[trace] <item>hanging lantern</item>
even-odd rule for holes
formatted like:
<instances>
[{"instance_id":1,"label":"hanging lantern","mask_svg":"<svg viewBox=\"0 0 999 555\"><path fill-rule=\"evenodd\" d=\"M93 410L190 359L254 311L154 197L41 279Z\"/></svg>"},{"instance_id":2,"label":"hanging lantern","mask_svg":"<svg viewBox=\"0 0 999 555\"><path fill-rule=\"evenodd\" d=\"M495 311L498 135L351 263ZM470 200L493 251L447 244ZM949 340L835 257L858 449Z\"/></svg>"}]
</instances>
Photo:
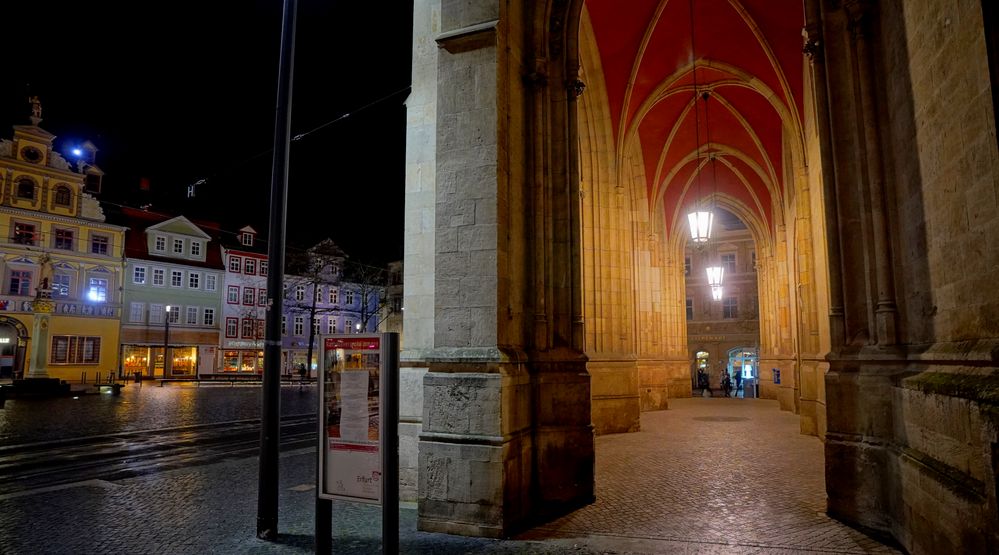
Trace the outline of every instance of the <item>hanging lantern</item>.
<instances>
[{"instance_id":1,"label":"hanging lantern","mask_svg":"<svg viewBox=\"0 0 999 555\"><path fill-rule=\"evenodd\" d=\"M713 213L705 210L700 210L688 213L688 218L691 236L691 240L695 243L700 243L707 242L710 238L713 219Z\"/></svg>"},{"instance_id":2,"label":"hanging lantern","mask_svg":"<svg viewBox=\"0 0 999 555\"><path fill-rule=\"evenodd\" d=\"M718 301L722 300L723 292L723 286L711 286L711 293L713 301Z\"/></svg>"},{"instance_id":3,"label":"hanging lantern","mask_svg":"<svg viewBox=\"0 0 999 555\"><path fill-rule=\"evenodd\" d=\"M718 287L722 286L723 282L724 266L711 266L706 268L708 285L713 287L717 286Z\"/></svg>"}]
</instances>

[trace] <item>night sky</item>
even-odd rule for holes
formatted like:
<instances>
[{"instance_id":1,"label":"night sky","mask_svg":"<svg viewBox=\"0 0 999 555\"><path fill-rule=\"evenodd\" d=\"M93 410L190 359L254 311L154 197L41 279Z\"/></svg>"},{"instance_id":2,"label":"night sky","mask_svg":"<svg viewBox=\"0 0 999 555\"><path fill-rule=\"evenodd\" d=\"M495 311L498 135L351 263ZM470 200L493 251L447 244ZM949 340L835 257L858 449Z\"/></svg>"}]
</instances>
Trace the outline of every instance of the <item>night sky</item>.
<instances>
[{"instance_id":1,"label":"night sky","mask_svg":"<svg viewBox=\"0 0 999 555\"><path fill-rule=\"evenodd\" d=\"M73 1L35 1L4 4L4 60L0 65L0 137L11 138L11 124L28 124L28 94L40 97L44 113L41 127L57 135L55 147L66 154L70 146L88 139L98 146L97 163L106 174L100 200L133 206L152 203L152 210L215 221L229 231L249 224L266 235L282 2L278 0ZM305 133L350 112L348 117L292 142L288 210L288 248L307 246L329 236L355 260L379 264L402 257L405 121L404 105L410 81L412 3L403 1L359 2L339 0L299 0L291 134ZM187 198L187 185L206 178L193 199ZM138 189L142 177L150 181L148 193ZM387 97L364 110L358 108Z\"/></svg>"}]
</instances>

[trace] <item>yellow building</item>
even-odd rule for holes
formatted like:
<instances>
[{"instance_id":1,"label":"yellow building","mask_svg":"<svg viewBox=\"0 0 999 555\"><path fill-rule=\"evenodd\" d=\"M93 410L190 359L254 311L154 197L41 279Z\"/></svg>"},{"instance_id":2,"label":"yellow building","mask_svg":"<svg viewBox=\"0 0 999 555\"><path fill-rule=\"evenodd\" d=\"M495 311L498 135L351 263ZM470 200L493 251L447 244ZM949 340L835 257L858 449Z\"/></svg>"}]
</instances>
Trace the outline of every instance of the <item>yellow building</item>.
<instances>
[{"instance_id":1,"label":"yellow building","mask_svg":"<svg viewBox=\"0 0 999 555\"><path fill-rule=\"evenodd\" d=\"M104 223L104 213L93 194L99 193L102 173L94 163L95 146L87 142L74 153L79 158L73 166L52 148L55 136L38 127L40 110L37 106L31 125L15 125L13 140L0 139L0 312L0 379L45 376L78 382L85 371L89 382L117 371L118 365L124 227ZM36 344L39 337L45 345ZM41 346L46 352L35 352Z\"/></svg>"}]
</instances>

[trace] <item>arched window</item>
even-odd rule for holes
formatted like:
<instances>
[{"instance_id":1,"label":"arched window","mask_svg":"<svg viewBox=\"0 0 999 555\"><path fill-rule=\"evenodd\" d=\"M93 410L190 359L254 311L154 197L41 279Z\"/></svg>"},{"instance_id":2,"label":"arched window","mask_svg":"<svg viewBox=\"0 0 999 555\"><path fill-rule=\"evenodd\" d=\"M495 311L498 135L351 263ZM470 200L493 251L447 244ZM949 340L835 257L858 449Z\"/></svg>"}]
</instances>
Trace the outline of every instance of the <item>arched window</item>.
<instances>
[{"instance_id":1,"label":"arched window","mask_svg":"<svg viewBox=\"0 0 999 555\"><path fill-rule=\"evenodd\" d=\"M55 190L54 197L54 201L55 205L60 206L68 207L71 203L71 192L69 188L65 186L57 186Z\"/></svg>"},{"instance_id":2,"label":"arched window","mask_svg":"<svg viewBox=\"0 0 999 555\"><path fill-rule=\"evenodd\" d=\"M17 183L16 196L19 198L33 200L35 193L35 184L30 178L21 178Z\"/></svg>"}]
</instances>

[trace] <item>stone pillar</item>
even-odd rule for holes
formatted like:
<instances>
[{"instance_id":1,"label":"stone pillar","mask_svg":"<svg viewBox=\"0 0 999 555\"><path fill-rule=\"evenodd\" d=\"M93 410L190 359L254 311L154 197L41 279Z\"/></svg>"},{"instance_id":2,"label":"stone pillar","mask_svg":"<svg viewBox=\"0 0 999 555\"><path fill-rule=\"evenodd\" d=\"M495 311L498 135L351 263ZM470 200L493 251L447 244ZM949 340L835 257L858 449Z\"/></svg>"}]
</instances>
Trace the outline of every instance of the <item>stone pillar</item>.
<instances>
[{"instance_id":1,"label":"stone pillar","mask_svg":"<svg viewBox=\"0 0 999 555\"><path fill-rule=\"evenodd\" d=\"M49 299L37 299L33 302L32 342L32 346L27 378L48 378L48 348L50 341L50 316L54 308L54 303Z\"/></svg>"}]
</instances>

